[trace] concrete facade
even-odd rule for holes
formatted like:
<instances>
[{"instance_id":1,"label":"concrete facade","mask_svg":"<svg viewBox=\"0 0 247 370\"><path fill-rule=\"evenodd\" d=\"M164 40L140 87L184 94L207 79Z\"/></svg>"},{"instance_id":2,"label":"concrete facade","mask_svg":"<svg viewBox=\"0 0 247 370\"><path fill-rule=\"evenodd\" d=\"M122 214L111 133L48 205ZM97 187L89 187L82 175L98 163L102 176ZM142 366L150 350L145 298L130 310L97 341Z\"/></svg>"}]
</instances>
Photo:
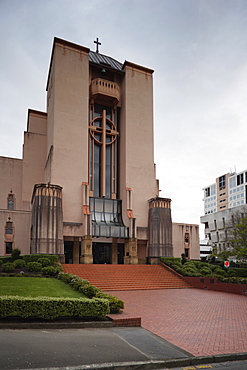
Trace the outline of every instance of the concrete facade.
<instances>
[{"instance_id":1,"label":"concrete facade","mask_svg":"<svg viewBox=\"0 0 247 370\"><path fill-rule=\"evenodd\" d=\"M205 237L207 238L209 247L216 247L217 252L221 252L230 247L230 242L234 218L246 217L247 209L247 170L237 173L228 173L217 178L215 183L202 189L204 190L204 216L201 217L201 221L205 226Z\"/></svg>"},{"instance_id":2,"label":"concrete facade","mask_svg":"<svg viewBox=\"0 0 247 370\"><path fill-rule=\"evenodd\" d=\"M184 253L187 259L200 260L199 235L199 225L192 224L172 223L172 233L173 245L174 257L180 257Z\"/></svg>"},{"instance_id":3,"label":"concrete facade","mask_svg":"<svg viewBox=\"0 0 247 370\"><path fill-rule=\"evenodd\" d=\"M28 110L27 130L24 134L23 156L22 160L0 157L0 174L4 180L0 185L0 216L4 231L1 237L0 255L10 254L11 248L20 248L23 253L58 253L64 263L123 263L127 264L146 263L147 259L173 255L171 208L171 199L159 198L158 182L155 174L153 124L153 70L127 61L122 64L112 58L86 48L55 37L53 46L47 83L47 112ZM175 236L176 243L180 236Z\"/></svg>"}]
</instances>

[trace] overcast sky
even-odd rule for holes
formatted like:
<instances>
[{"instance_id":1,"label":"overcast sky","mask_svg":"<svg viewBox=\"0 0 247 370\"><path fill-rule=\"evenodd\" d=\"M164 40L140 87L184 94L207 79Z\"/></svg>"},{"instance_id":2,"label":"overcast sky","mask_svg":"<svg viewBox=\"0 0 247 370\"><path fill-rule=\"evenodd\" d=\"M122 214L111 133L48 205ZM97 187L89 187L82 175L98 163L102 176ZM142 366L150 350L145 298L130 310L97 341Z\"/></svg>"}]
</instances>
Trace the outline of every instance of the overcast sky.
<instances>
[{"instance_id":1,"label":"overcast sky","mask_svg":"<svg viewBox=\"0 0 247 370\"><path fill-rule=\"evenodd\" d=\"M23 133L26 128L28 108L46 111L46 94L45 90L52 45L55 36L90 48L95 51L94 41L98 36L101 42L100 52L123 62L127 60L154 69L154 108L155 160L157 167L157 177L160 181L160 196L172 198L172 218L174 222L193 223L199 224L203 213L202 188L215 182L215 178L237 168L237 172L247 169L246 153L247 129L247 0L31 0L0 0L0 156L22 158Z\"/></svg>"}]
</instances>

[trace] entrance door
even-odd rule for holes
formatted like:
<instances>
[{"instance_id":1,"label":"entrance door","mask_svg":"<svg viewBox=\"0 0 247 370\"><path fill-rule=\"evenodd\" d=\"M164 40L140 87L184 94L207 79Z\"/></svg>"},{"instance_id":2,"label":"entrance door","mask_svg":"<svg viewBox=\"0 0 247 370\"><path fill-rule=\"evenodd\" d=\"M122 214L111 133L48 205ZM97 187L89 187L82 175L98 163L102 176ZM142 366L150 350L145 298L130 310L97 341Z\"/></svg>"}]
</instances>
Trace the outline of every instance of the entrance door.
<instances>
[{"instance_id":1,"label":"entrance door","mask_svg":"<svg viewBox=\"0 0 247 370\"><path fill-rule=\"evenodd\" d=\"M67 264L72 264L73 262L73 241L64 241L64 246L65 262Z\"/></svg>"},{"instance_id":2,"label":"entrance door","mask_svg":"<svg viewBox=\"0 0 247 370\"><path fill-rule=\"evenodd\" d=\"M111 244L103 243L93 243L93 263L96 264L110 264L111 262Z\"/></svg>"},{"instance_id":3,"label":"entrance door","mask_svg":"<svg viewBox=\"0 0 247 370\"><path fill-rule=\"evenodd\" d=\"M124 264L124 244L118 244L118 264Z\"/></svg>"}]
</instances>

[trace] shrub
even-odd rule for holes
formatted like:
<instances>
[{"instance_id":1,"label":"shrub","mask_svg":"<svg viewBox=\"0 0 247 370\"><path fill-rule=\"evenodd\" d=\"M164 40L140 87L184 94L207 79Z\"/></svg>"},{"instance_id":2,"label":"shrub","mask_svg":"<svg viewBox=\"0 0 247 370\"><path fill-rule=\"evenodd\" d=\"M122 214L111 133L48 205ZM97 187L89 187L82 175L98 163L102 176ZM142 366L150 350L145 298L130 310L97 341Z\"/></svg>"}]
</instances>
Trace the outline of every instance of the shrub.
<instances>
[{"instance_id":1,"label":"shrub","mask_svg":"<svg viewBox=\"0 0 247 370\"><path fill-rule=\"evenodd\" d=\"M56 276L58 272L56 268L52 266L46 266L48 267L43 267L41 270L42 274L48 276Z\"/></svg>"},{"instance_id":2,"label":"shrub","mask_svg":"<svg viewBox=\"0 0 247 370\"><path fill-rule=\"evenodd\" d=\"M176 272L177 272L182 275L187 275L187 274L186 270L182 267L182 264L181 267L176 265L173 266L175 267L172 266Z\"/></svg>"},{"instance_id":3,"label":"shrub","mask_svg":"<svg viewBox=\"0 0 247 370\"><path fill-rule=\"evenodd\" d=\"M25 263L32 262L38 262L38 259L41 258L48 258L51 263L52 264L57 262L58 260L58 256L56 255L51 255L43 254L45 255L39 254L33 254L29 255L23 255L23 259L27 262Z\"/></svg>"},{"instance_id":4,"label":"shrub","mask_svg":"<svg viewBox=\"0 0 247 370\"><path fill-rule=\"evenodd\" d=\"M199 275L196 270L192 269L194 268L186 267L188 268L184 269L184 275L187 276L185 275L194 276L199 276Z\"/></svg>"},{"instance_id":5,"label":"shrub","mask_svg":"<svg viewBox=\"0 0 247 370\"><path fill-rule=\"evenodd\" d=\"M105 317L109 312L109 302L105 299L101 299L97 298L93 299L81 298L83 299L73 298L61 298L39 297L35 298L29 297L7 296L0 296L0 317L6 317L15 316L24 318L33 317L40 318L48 320L52 320L62 316L79 317L91 316L92 317Z\"/></svg>"},{"instance_id":6,"label":"shrub","mask_svg":"<svg viewBox=\"0 0 247 370\"><path fill-rule=\"evenodd\" d=\"M162 263L169 265L173 264L178 263L181 265L181 258L169 257L161 257L161 259L160 259Z\"/></svg>"},{"instance_id":7,"label":"shrub","mask_svg":"<svg viewBox=\"0 0 247 370\"><path fill-rule=\"evenodd\" d=\"M247 277L247 269L243 268L230 268L228 271L228 273L230 276L241 277Z\"/></svg>"},{"instance_id":8,"label":"shrub","mask_svg":"<svg viewBox=\"0 0 247 370\"><path fill-rule=\"evenodd\" d=\"M186 262L183 266L184 269L186 269L194 270L195 273L197 270L197 268L195 264L193 263L195 262Z\"/></svg>"},{"instance_id":9,"label":"shrub","mask_svg":"<svg viewBox=\"0 0 247 370\"><path fill-rule=\"evenodd\" d=\"M9 262L7 263L6 263L2 265L2 271L8 273L10 273L14 271L14 264L10 262Z\"/></svg>"},{"instance_id":10,"label":"shrub","mask_svg":"<svg viewBox=\"0 0 247 370\"><path fill-rule=\"evenodd\" d=\"M75 278L77 276L73 275L74 274L60 272L58 275L58 279L59 279L66 283L67 284L69 284L71 280Z\"/></svg>"},{"instance_id":11,"label":"shrub","mask_svg":"<svg viewBox=\"0 0 247 370\"><path fill-rule=\"evenodd\" d=\"M41 257L36 261L39 263L41 263L42 267L46 267L51 265L52 264L49 258L45 257Z\"/></svg>"},{"instance_id":12,"label":"shrub","mask_svg":"<svg viewBox=\"0 0 247 370\"><path fill-rule=\"evenodd\" d=\"M26 262L22 259L16 259L13 263L14 267L17 268L21 268L26 267Z\"/></svg>"},{"instance_id":13,"label":"shrub","mask_svg":"<svg viewBox=\"0 0 247 370\"><path fill-rule=\"evenodd\" d=\"M102 291L98 288L92 285L88 284L84 285L83 285L79 287L79 291L85 295L89 298L91 298L96 297L97 293L101 292Z\"/></svg>"},{"instance_id":14,"label":"shrub","mask_svg":"<svg viewBox=\"0 0 247 370\"><path fill-rule=\"evenodd\" d=\"M11 258L12 256L13 261L16 260L20 258L21 250L17 248L13 249L11 253Z\"/></svg>"},{"instance_id":15,"label":"shrub","mask_svg":"<svg viewBox=\"0 0 247 370\"><path fill-rule=\"evenodd\" d=\"M35 262L28 262L27 265L28 271L33 272L40 272L42 268L42 267L41 263Z\"/></svg>"},{"instance_id":16,"label":"shrub","mask_svg":"<svg viewBox=\"0 0 247 370\"><path fill-rule=\"evenodd\" d=\"M10 262L12 262L12 257L0 257L0 259L3 265L4 264Z\"/></svg>"},{"instance_id":17,"label":"shrub","mask_svg":"<svg viewBox=\"0 0 247 370\"><path fill-rule=\"evenodd\" d=\"M94 298L103 298L108 300L109 302L110 308L110 312L112 313L116 313L120 311L120 310L124 308L124 302L122 301L118 298L112 295L109 295L98 288L94 286L90 285L89 281L72 274L60 272L57 277L57 278L70 285L73 289L77 290L85 295L90 299Z\"/></svg>"},{"instance_id":18,"label":"shrub","mask_svg":"<svg viewBox=\"0 0 247 370\"><path fill-rule=\"evenodd\" d=\"M246 284L247 284L247 278L239 277L221 277L220 280L221 282L230 283Z\"/></svg>"},{"instance_id":19,"label":"shrub","mask_svg":"<svg viewBox=\"0 0 247 370\"><path fill-rule=\"evenodd\" d=\"M208 267L202 267L200 270L200 274L203 276L211 275L211 269Z\"/></svg>"},{"instance_id":20,"label":"shrub","mask_svg":"<svg viewBox=\"0 0 247 370\"><path fill-rule=\"evenodd\" d=\"M218 267L214 269L214 275L217 274L215 275L226 276L227 275L226 271L219 267Z\"/></svg>"},{"instance_id":21,"label":"shrub","mask_svg":"<svg viewBox=\"0 0 247 370\"><path fill-rule=\"evenodd\" d=\"M117 313L121 312L121 311L124 307L124 302L118 298L112 295L110 295L102 291L96 293L96 298L104 298L108 300L109 301L110 313Z\"/></svg>"}]
</instances>

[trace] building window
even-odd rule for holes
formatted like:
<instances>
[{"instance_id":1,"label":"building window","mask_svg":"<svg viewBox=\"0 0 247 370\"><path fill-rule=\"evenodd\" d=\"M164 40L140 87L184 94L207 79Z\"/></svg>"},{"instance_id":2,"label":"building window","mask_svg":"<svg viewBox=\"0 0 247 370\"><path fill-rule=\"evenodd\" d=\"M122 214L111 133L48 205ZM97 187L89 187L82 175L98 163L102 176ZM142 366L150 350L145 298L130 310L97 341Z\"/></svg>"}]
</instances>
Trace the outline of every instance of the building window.
<instances>
[{"instance_id":1,"label":"building window","mask_svg":"<svg viewBox=\"0 0 247 370\"><path fill-rule=\"evenodd\" d=\"M210 187L209 187L205 189L205 197L209 197L210 195Z\"/></svg>"},{"instance_id":2,"label":"building window","mask_svg":"<svg viewBox=\"0 0 247 370\"><path fill-rule=\"evenodd\" d=\"M185 233L185 240L184 238L185 243L189 243L189 233Z\"/></svg>"},{"instance_id":3,"label":"building window","mask_svg":"<svg viewBox=\"0 0 247 370\"><path fill-rule=\"evenodd\" d=\"M229 187L232 188L236 186L236 177L230 177L229 180Z\"/></svg>"},{"instance_id":4,"label":"building window","mask_svg":"<svg viewBox=\"0 0 247 370\"><path fill-rule=\"evenodd\" d=\"M225 175L224 175L220 177L219 178L219 187L220 189L225 187Z\"/></svg>"},{"instance_id":5,"label":"building window","mask_svg":"<svg viewBox=\"0 0 247 370\"><path fill-rule=\"evenodd\" d=\"M6 222L5 230L5 234L13 234L13 223L11 221L7 221L9 222Z\"/></svg>"},{"instance_id":6,"label":"building window","mask_svg":"<svg viewBox=\"0 0 247 370\"><path fill-rule=\"evenodd\" d=\"M243 173L238 175L237 176L237 186L243 184L244 180L243 177Z\"/></svg>"},{"instance_id":7,"label":"building window","mask_svg":"<svg viewBox=\"0 0 247 370\"><path fill-rule=\"evenodd\" d=\"M13 243L11 242L6 242L5 244L6 250L6 254L11 254L12 252L12 247Z\"/></svg>"},{"instance_id":8,"label":"building window","mask_svg":"<svg viewBox=\"0 0 247 370\"><path fill-rule=\"evenodd\" d=\"M14 210L14 194L12 194L12 190L8 195L7 205L7 209L10 210Z\"/></svg>"},{"instance_id":9,"label":"building window","mask_svg":"<svg viewBox=\"0 0 247 370\"><path fill-rule=\"evenodd\" d=\"M112 110L112 108L98 104L91 105L91 121L89 125L90 141L90 189L93 193L94 197L114 198L117 192L117 138L119 134L117 130L118 110Z\"/></svg>"}]
</instances>

